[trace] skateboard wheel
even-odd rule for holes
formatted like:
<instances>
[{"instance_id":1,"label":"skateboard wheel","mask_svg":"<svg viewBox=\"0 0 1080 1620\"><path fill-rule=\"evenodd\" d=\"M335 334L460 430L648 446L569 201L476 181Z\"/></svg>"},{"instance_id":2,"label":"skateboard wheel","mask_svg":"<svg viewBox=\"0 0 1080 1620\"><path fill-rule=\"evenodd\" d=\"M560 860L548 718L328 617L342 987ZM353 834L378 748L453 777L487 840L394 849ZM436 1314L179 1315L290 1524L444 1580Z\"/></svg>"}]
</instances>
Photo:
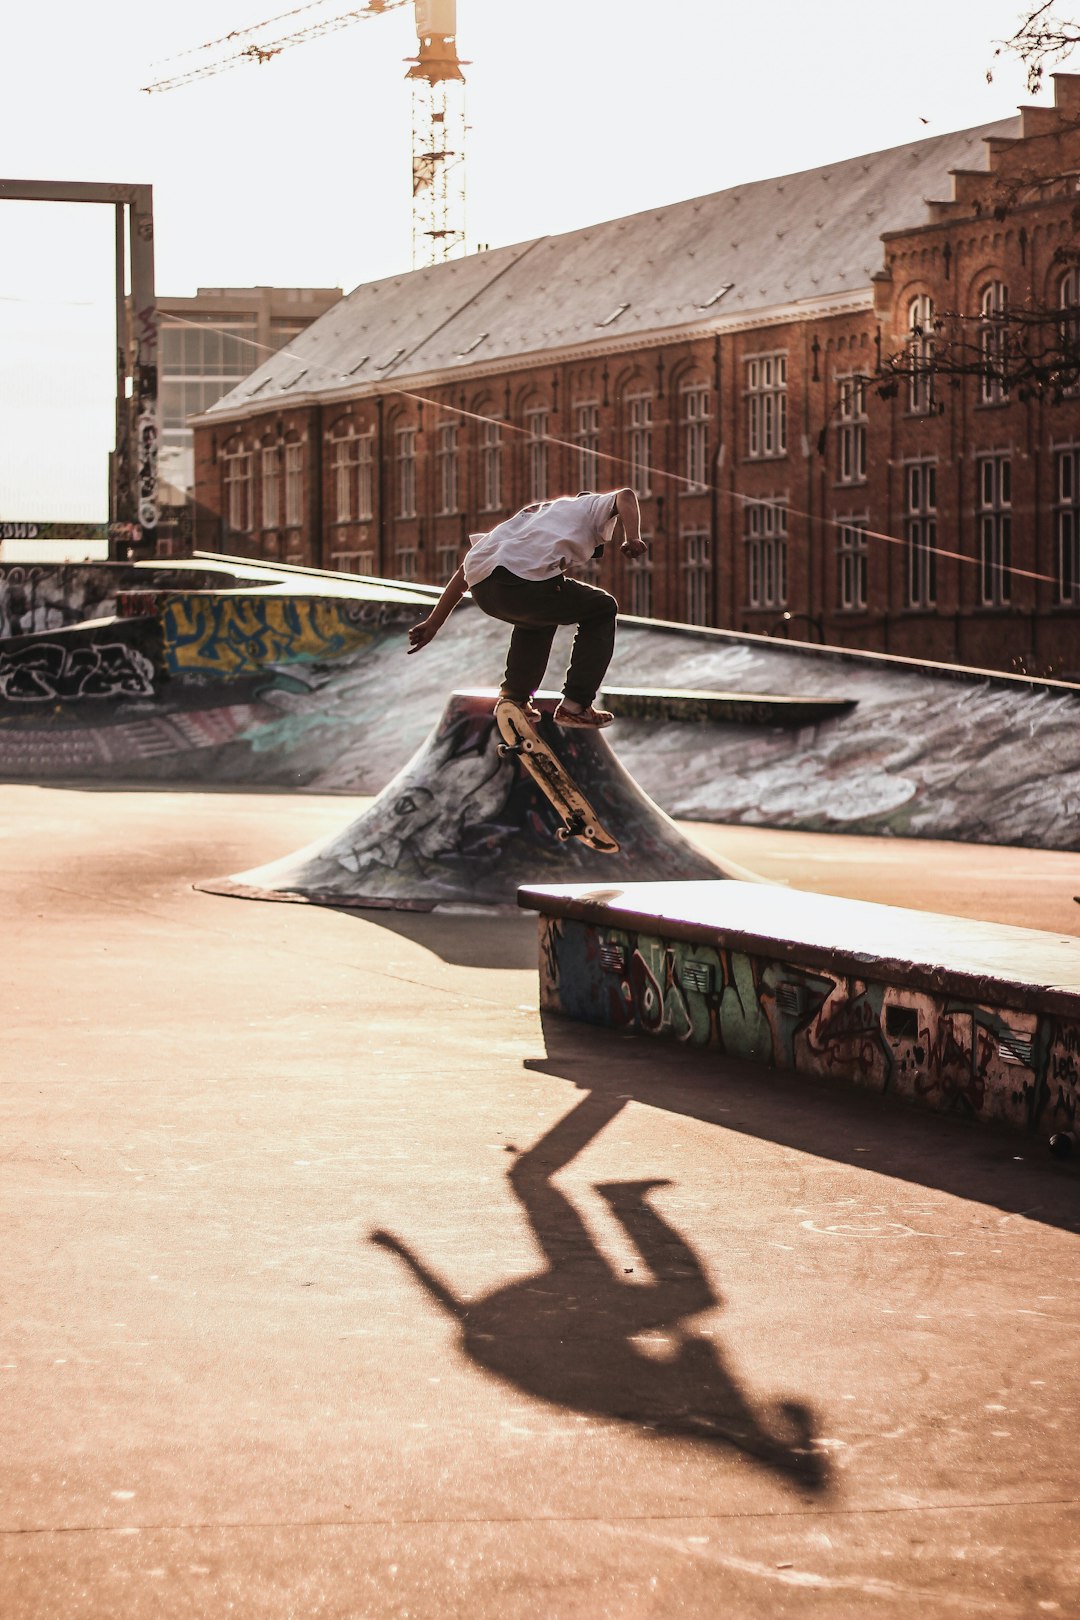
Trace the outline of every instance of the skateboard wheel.
<instances>
[{"instance_id":1,"label":"skateboard wheel","mask_svg":"<svg viewBox=\"0 0 1080 1620\"><path fill-rule=\"evenodd\" d=\"M569 829L564 826L557 828L556 835L557 839L561 842L565 842L569 840L572 835Z\"/></svg>"},{"instance_id":2,"label":"skateboard wheel","mask_svg":"<svg viewBox=\"0 0 1080 1620\"><path fill-rule=\"evenodd\" d=\"M497 747L497 753L499 758L504 758L511 753L511 749L509 745L504 742L500 742Z\"/></svg>"},{"instance_id":3,"label":"skateboard wheel","mask_svg":"<svg viewBox=\"0 0 1080 1620\"><path fill-rule=\"evenodd\" d=\"M531 738L523 738L521 744L521 749L525 752L530 753L534 751L534 744Z\"/></svg>"}]
</instances>

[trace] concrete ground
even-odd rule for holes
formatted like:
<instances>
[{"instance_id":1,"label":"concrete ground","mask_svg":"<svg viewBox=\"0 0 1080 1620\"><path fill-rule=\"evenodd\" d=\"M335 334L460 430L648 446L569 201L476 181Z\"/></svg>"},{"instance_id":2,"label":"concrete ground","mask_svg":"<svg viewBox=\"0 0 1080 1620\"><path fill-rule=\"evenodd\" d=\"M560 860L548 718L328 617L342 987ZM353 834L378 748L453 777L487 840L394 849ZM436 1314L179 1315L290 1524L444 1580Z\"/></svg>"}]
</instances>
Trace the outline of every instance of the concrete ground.
<instances>
[{"instance_id":1,"label":"concrete ground","mask_svg":"<svg viewBox=\"0 0 1080 1620\"><path fill-rule=\"evenodd\" d=\"M0 1336L0 1613L12 1619L148 1616L451 1617L920 1617L1080 1615L1079 1357L1080 1175L1027 1140L712 1057L539 1018L533 917L358 914L211 897L190 885L278 857L350 819L343 800L267 795L72 791L0 786L0 879L5 1027L0 1102L3 1295ZM694 827L734 859L802 885L1078 933L1080 858L1057 854Z\"/></svg>"}]
</instances>

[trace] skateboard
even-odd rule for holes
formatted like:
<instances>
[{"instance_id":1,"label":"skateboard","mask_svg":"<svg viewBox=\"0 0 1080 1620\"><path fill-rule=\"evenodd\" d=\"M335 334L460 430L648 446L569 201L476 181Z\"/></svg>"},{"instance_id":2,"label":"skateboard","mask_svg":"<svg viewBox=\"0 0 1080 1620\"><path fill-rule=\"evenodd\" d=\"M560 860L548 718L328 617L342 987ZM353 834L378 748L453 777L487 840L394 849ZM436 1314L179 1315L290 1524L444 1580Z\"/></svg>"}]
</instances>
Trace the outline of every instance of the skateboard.
<instances>
[{"instance_id":1,"label":"skateboard","mask_svg":"<svg viewBox=\"0 0 1080 1620\"><path fill-rule=\"evenodd\" d=\"M554 752L537 732L518 704L508 699L500 699L494 711L497 728L503 740L498 747L500 757L515 756L564 821L556 831L556 836L562 843L574 836L598 852L616 853L621 846L603 827L592 806L576 785Z\"/></svg>"}]
</instances>

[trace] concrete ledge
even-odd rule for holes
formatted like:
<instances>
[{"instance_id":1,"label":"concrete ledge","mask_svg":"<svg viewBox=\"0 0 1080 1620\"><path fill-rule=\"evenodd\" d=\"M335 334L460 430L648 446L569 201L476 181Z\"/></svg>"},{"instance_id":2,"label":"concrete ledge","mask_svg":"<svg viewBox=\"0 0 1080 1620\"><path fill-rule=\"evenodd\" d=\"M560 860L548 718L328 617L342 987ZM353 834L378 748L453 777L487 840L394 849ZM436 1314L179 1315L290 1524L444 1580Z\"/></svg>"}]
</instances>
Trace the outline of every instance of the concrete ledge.
<instances>
[{"instance_id":1,"label":"concrete ledge","mask_svg":"<svg viewBox=\"0 0 1080 1620\"><path fill-rule=\"evenodd\" d=\"M796 728L849 713L858 705L856 699L693 690L604 686L602 694L603 702L611 704L620 718L689 723L719 723Z\"/></svg>"},{"instance_id":2,"label":"concrete ledge","mask_svg":"<svg viewBox=\"0 0 1080 1620\"><path fill-rule=\"evenodd\" d=\"M904 1096L941 1111L960 1112L1046 1133L1075 1126L1080 1100L1080 939L802 892L730 882L521 888L519 905L540 912L541 1007L583 1020L668 1037L781 1067L839 1079Z\"/></svg>"}]
</instances>

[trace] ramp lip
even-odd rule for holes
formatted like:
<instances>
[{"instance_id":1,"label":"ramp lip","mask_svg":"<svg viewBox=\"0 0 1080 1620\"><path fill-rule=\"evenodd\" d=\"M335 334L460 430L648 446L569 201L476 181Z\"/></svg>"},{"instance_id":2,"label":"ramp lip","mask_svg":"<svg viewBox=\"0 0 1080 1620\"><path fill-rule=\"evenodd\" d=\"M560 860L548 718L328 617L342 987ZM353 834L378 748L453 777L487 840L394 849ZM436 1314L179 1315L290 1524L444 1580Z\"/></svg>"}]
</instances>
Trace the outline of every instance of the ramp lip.
<instances>
[{"instance_id":1,"label":"ramp lip","mask_svg":"<svg viewBox=\"0 0 1080 1620\"><path fill-rule=\"evenodd\" d=\"M885 977L926 992L954 991L982 1003L990 1000L1014 1009L1051 1012L1070 1018L1080 1017L1080 939L1016 927L790 889L766 889L739 881L679 880L660 884L522 886L518 891L518 905L545 915L743 951L750 955L781 956L794 965L811 968L826 966L860 979ZM875 928L898 939L899 947L891 950L874 940ZM768 915L757 924L746 915L760 908L772 913L777 925L770 928ZM1004 971L1004 961L1035 959L1028 969ZM688 902L680 917L675 901ZM776 914L789 912L787 927Z\"/></svg>"}]
</instances>

